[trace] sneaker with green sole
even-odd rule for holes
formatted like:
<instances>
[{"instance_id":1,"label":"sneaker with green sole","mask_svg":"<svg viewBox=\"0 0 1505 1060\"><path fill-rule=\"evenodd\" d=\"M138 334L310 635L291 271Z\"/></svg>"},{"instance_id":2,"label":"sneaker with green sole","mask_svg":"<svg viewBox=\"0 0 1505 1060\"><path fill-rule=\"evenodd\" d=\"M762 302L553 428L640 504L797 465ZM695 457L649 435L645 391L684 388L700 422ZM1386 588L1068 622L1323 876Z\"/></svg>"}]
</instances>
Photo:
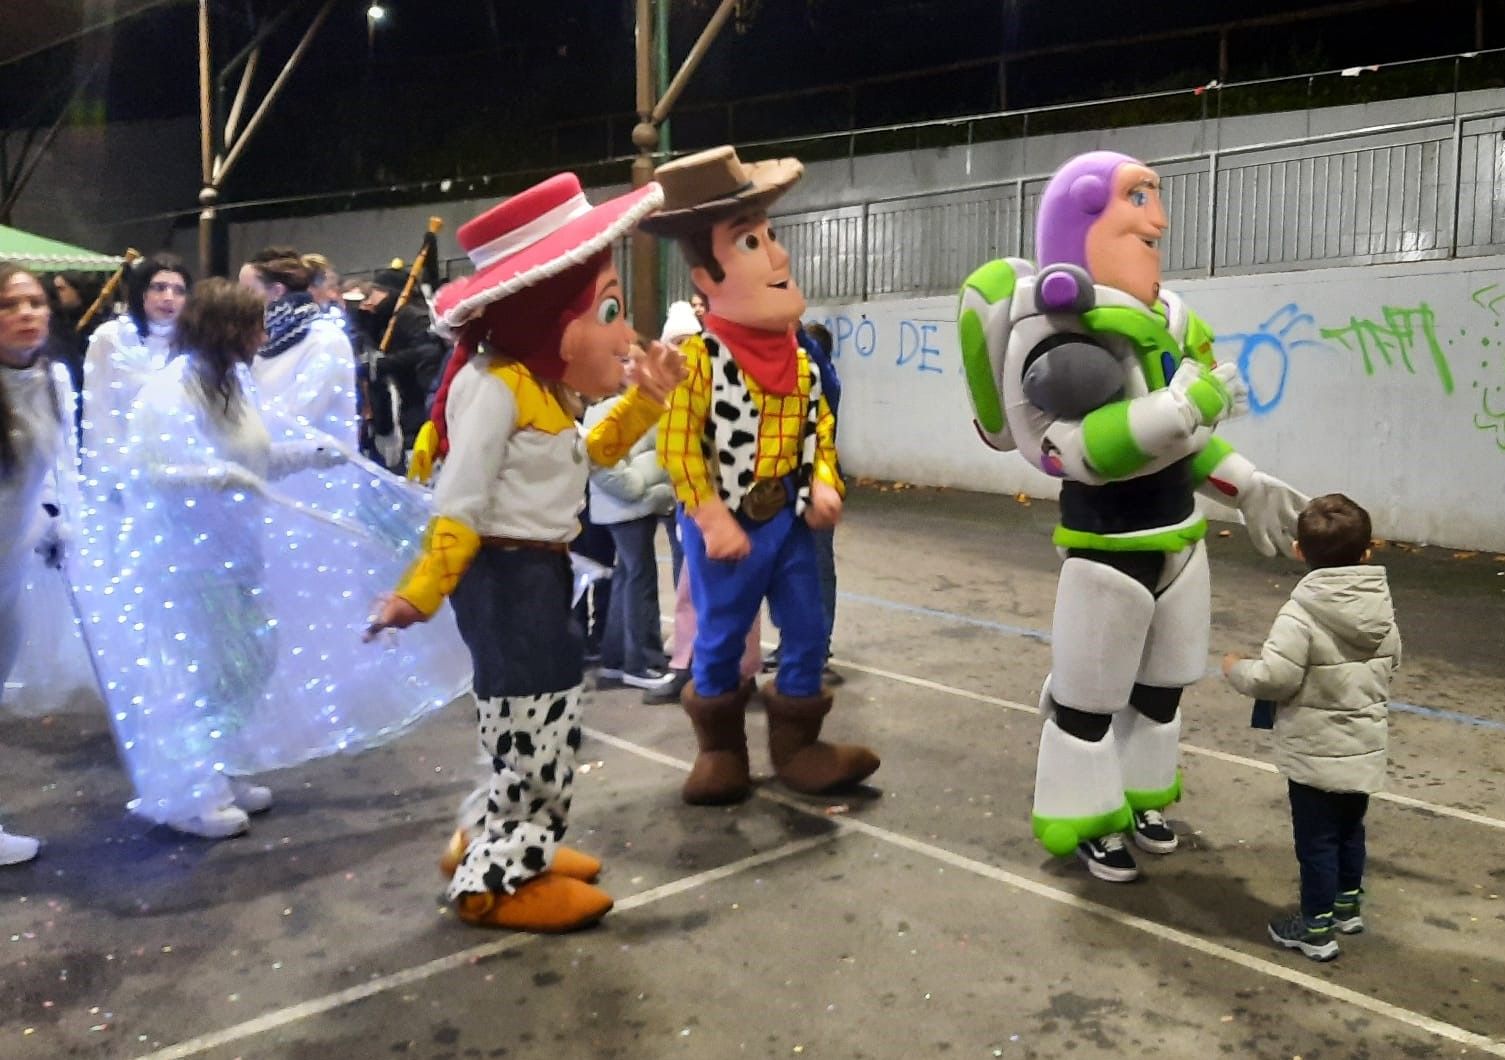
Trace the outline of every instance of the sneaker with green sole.
<instances>
[{"instance_id":1,"label":"sneaker with green sole","mask_svg":"<svg viewBox=\"0 0 1505 1060\"><path fill-rule=\"evenodd\" d=\"M1351 935L1364 932L1364 925L1361 915L1362 889L1340 893L1334 901L1333 914L1333 925L1338 932Z\"/></svg>"},{"instance_id":2,"label":"sneaker with green sole","mask_svg":"<svg viewBox=\"0 0 1505 1060\"><path fill-rule=\"evenodd\" d=\"M1332 960L1339 956L1339 946L1335 935L1332 912L1327 912L1311 919L1298 912L1286 917L1278 918L1269 922L1268 931L1271 939L1283 947L1297 950L1310 959L1323 962Z\"/></svg>"}]
</instances>

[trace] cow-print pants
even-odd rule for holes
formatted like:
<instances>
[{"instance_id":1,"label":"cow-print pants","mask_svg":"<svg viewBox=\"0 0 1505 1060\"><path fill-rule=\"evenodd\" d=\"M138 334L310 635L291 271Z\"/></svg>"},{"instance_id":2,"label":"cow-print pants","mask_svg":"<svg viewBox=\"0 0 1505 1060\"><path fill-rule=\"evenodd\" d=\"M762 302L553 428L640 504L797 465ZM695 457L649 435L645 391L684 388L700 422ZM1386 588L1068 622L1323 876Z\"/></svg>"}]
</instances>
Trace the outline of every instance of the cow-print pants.
<instances>
[{"instance_id":1,"label":"cow-print pants","mask_svg":"<svg viewBox=\"0 0 1505 1060\"><path fill-rule=\"evenodd\" d=\"M537 696L499 697L477 701L481 752L490 759L493 771L482 808L479 799L466 800L471 817L461 822L472 842L448 889L451 900L467 893L515 891L519 885L547 869L566 830L572 793L576 750L580 743L580 686Z\"/></svg>"},{"instance_id":2,"label":"cow-print pants","mask_svg":"<svg viewBox=\"0 0 1505 1060\"><path fill-rule=\"evenodd\" d=\"M583 685L583 640L571 613L573 580L567 555L538 549L482 547L450 596L459 628L472 656L481 753L491 766L490 781L468 801L460 819L472 842L448 889L451 900L468 893L508 893L548 868L567 827L580 729L581 693Z\"/></svg>"}]
</instances>

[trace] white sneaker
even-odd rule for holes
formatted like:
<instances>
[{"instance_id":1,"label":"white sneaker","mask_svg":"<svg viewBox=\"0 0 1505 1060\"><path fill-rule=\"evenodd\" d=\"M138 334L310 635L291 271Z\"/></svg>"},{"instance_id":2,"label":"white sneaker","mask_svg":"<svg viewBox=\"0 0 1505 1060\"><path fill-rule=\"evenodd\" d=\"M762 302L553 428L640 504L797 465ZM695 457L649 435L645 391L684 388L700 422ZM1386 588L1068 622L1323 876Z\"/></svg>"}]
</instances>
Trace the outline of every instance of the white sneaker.
<instances>
[{"instance_id":1,"label":"white sneaker","mask_svg":"<svg viewBox=\"0 0 1505 1060\"><path fill-rule=\"evenodd\" d=\"M227 838L245 833L249 828L249 820L245 811L234 805L226 805L210 811L189 817L167 822L169 827L181 833L212 839Z\"/></svg>"},{"instance_id":2,"label":"white sneaker","mask_svg":"<svg viewBox=\"0 0 1505 1060\"><path fill-rule=\"evenodd\" d=\"M0 827L0 865L8 865L24 863L35 858L40 846L40 841L34 838L10 834Z\"/></svg>"},{"instance_id":3,"label":"white sneaker","mask_svg":"<svg viewBox=\"0 0 1505 1060\"><path fill-rule=\"evenodd\" d=\"M230 786L234 805L248 814L258 814L269 810L273 804L273 795L270 788L238 779L230 779Z\"/></svg>"}]
</instances>

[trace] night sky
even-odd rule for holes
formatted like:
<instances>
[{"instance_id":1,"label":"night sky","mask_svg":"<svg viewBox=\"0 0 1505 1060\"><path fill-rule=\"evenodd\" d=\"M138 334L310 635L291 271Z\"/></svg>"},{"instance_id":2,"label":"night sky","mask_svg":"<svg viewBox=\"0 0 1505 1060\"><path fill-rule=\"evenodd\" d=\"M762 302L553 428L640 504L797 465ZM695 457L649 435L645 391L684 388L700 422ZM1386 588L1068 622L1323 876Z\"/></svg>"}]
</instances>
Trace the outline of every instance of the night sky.
<instances>
[{"instance_id":1,"label":"night sky","mask_svg":"<svg viewBox=\"0 0 1505 1060\"><path fill-rule=\"evenodd\" d=\"M632 0L384 0L390 15L368 42L365 0L341 0L227 190L227 198L259 198L575 163L628 153L634 94ZM1134 46L1087 47L1096 42L1207 25L1214 10L1220 21L1320 6L1293 0L1162 0L1144 4L1031 0L745 0L683 97L673 125L674 145L680 148L990 111L999 107L1003 91L1011 108L1203 84L1217 75L1216 34ZM162 7L102 33L0 69L0 122L9 128L61 106L68 85L82 71L97 67L100 76L73 111L78 121L184 117L198 112L194 6ZM1289 26L1236 32L1229 41L1230 78L1238 80L1455 52L1474 46L1473 0L1425 0ZM248 11L275 12L287 4L217 0L214 17L219 61L240 48L249 37ZM714 8L715 0L672 0L670 66L676 68ZM268 48L258 86L265 88L317 5L306 1ZM1081 53L1014 61L1001 79L997 56L1064 44L1082 44ZM846 90L845 83L966 62L969 69ZM794 99L742 104L729 113L725 101L832 85L832 89ZM1505 19L1494 9L1486 26L1487 44L1505 44ZM1413 91L1436 91L1439 71L1432 69Z\"/></svg>"}]
</instances>

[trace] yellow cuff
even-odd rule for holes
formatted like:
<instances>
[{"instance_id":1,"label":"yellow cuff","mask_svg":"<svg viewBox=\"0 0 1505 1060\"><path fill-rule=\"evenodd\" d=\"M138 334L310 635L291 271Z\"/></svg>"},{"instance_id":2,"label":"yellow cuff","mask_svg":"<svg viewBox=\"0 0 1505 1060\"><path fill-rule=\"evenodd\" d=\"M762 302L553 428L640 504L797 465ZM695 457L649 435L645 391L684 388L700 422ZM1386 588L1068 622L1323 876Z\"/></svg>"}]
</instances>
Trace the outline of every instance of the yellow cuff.
<instances>
[{"instance_id":1,"label":"yellow cuff","mask_svg":"<svg viewBox=\"0 0 1505 1060\"><path fill-rule=\"evenodd\" d=\"M816 481L822 482L835 488L840 496L845 497L846 490L843 480L834 467L822 461L817 461L814 471Z\"/></svg>"},{"instance_id":2,"label":"yellow cuff","mask_svg":"<svg viewBox=\"0 0 1505 1060\"><path fill-rule=\"evenodd\" d=\"M632 447L645 433L656 425L665 410L665 406L645 394L638 387L632 386L601 422L589 432L586 442L587 451L592 462L602 467L612 467L627 456Z\"/></svg>"},{"instance_id":3,"label":"yellow cuff","mask_svg":"<svg viewBox=\"0 0 1505 1060\"><path fill-rule=\"evenodd\" d=\"M480 536L464 523L437 515L431 521L425 536L422 554L405 576L395 593L410 603L426 616L431 616L438 611L444 600L455 588L480 546Z\"/></svg>"},{"instance_id":4,"label":"yellow cuff","mask_svg":"<svg viewBox=\"0 0 1505 1060\"><path fill-rule=\"evenodd\" d=\"M411 481L426 484L432 479L434 460L438 450L438 434L434 424L431 420L424 423L417 437L408 463L407 478Z\"/></svg>"}]
</instances>

